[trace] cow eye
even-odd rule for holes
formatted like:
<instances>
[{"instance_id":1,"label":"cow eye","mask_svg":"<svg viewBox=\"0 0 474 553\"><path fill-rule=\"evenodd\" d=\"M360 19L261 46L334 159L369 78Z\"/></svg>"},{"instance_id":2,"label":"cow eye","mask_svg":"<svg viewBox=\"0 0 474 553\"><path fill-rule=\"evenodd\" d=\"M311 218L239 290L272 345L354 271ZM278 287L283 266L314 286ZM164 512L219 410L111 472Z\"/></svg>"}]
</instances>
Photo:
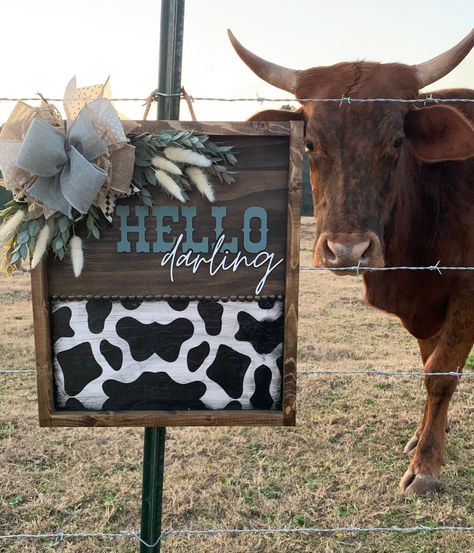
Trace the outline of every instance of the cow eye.
<instances>
[{"instance_id":1,"label":"cow eye","mask_svg":"<svg viewBox=\"0 0 474 553\"><path fill-rule=\"evenodd\" d=\"M403 137L399 137L394 140L393 145L396 148L400 148L403 143Z\"/></svg>"},{"instance_id":2,"label":"cow eye","mask_svg":"<svg viewBox=\"0 0 474 553\"><path fill-rule=\"evenodd\" d=\"M308 151L314 151L314 144L311 142L306 142L305 146Z\"/></svg>"}]
</instances>

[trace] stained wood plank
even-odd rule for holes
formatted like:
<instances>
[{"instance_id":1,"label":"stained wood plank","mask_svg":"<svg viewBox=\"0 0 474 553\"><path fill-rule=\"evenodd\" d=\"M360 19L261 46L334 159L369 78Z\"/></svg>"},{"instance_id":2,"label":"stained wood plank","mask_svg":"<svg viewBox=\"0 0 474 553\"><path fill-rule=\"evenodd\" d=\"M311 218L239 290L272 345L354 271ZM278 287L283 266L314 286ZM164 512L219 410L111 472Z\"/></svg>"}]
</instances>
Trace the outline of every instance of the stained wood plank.
<instances>
[{"instance_id":1,"label":"stained wood plank","mask_svg":"<svg viewBox=\"0 0 474 553\"><path fill-rule=\"evenodd\" d=\"M184 412L160 411L111 412L90 411L86 413L82 411L56 412L51 417L52 426L120 427L129 427L190 426L281 426L285 423L282 411L254 410L251 411L188 411Z\"/></svg>"},{"instance_id":2,"label":"stained wood plank","mask_svg":"<svg viewBox=\"0 0 474 553\"><path fill-rule=\"evenodd\" d=\"M290 134L290 122L245 121L247 122L197 122L168 120L166 121L139 121L142 130L148 132L159 132L164 129L185 130L190 130L205 134L218 135L237 135L254 136L269 135L282 136Z\"/></svg>"},{"instance_id":3,"label":"stained wood plank","mask_svg":"<svg viewBox=\"0 0 474 553\"><path fill-rule=\"evenodd\" d=\"M283 375L283 403L284 425L295 425L296 403L296 373L298 326L299 263L300 223L300 207L302 183L302 162L303 122L291 122L290 149L290 166L288 190L287 231L288 239L286 257L287 261L285 287L285 329Z\"/></svg>"},{"instance_id":4,"label":"stained wood plank","mask_svg":"<svg viewBox=\"0 0 474 553\"><path fill-rule=\"evenodd\" d=\"M34 325L34 333L37 376L38 406L39 418L40 426L51 426L51 414L54 402L53 393L52 354L49 315L48 287L46 266L45 262L41 262L31 272L32 298L32 302Z\"/></svg>"}]
</instances>

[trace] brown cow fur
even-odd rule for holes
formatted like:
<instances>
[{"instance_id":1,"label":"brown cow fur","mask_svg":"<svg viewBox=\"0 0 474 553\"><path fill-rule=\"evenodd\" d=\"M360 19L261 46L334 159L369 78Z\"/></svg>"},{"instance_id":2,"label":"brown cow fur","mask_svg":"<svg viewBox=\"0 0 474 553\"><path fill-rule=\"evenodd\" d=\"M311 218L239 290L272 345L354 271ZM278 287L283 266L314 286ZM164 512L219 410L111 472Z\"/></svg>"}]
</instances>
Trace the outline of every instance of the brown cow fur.
<instances>
[{"instance_id":1,"label":"brown cow fur","mask_svg":"<svg viewBox=\"0 0 474 553\"><path fill-rule=\"evenodd\" d=\"M310 159L316 227L316 243L323 232L347 237L359 233L370 233L379 237L383 254L385 266L431 266L439 262L447 266L474 266L474 157L473 104L452 104L443 111L415 114L416 109L432 109L430 105L378 103L344 105L305 102L297 113L287 112L287 119L305 119L305 140L315 146ZM425 373L461 371L474 341L474 273L467 271L446 271L442 274L425 271L369 272L364 276L367 303L398 316L405 327L418 341ZM406 65L357 62L307 70L299 73L296 96L300 98L339 98L345 96L364 98L417 98L419 85L415 70ZM404 450L414 454L400 485L405 493L423 493L438 489L449 403L458 382L458 377L426 376L425 381L427 396L422 423ZM428 163L420 159L420 151L431 145L419 141L433 136L433 130L424 133L417 124L431 125L430 113L440 120L454 116L445 110L456 110L464 116L447 130L438 124L440 147L448 152L443 161ZM459 89L434 92L433 97L474 98L474 90ZM251 118L272 120L276 110L269 110ZM394 139L407 134L401 148L394 149ZM461 142L459 132L464 132L464 150L455 146ZM324 264L324 259L315 252L315 264Z\"/></svg>"}]
</instances>

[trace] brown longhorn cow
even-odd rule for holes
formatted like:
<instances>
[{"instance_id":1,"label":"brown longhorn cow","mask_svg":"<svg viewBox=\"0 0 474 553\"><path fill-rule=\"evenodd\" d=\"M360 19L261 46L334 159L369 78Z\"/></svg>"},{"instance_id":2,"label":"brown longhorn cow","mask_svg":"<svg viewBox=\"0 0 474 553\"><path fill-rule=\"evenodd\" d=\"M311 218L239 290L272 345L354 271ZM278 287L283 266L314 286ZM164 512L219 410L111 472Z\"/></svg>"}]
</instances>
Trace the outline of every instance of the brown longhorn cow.
<instances>
[{"instance_id":1,"label":"brown longhorn cow","mask_svg":"<svg viewBox=\"0 0 474 553\"><path fill-rule=\"evenodd\" d=\"M313 256L314 266L333 267L433 266L439 261L446 266L474 266L474 103L429 104L417 103L329 103L303 102L297 113L268 110L254 115L253 120L302 119L305 123L305 139L310 161L316 232ZM474 342L474 271L447 271L442 274L426 271L365 272L366 298L369 304L398 316L404 326L418 341L425 373L461 371ZM257 56L242 46L229 30L230 41L241 58L260 78L301 98L386 98L417 99L420 89L442 78L462 61L474 45L474 31L447 52L414 67L396 63L350 62L298 71L276 65ZM425 376L427 395L421 424L403 451L414 455L399 485L403 492L420 494L439 489L439 478L448 421L448 406L458 382L458 376ZM458 89L435 92L432 97L474 98L474 90Z\"/></svg>"}]
</instances>

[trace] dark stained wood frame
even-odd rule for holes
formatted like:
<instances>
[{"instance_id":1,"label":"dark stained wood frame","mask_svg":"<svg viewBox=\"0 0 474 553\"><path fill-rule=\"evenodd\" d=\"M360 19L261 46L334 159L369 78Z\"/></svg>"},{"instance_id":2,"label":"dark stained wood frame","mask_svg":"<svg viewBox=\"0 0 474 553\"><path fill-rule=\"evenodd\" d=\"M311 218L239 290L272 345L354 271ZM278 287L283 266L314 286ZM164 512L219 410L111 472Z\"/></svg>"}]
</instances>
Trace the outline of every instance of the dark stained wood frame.
<instances>
[{"instance_id":1,"label":"dark stained wood frame","mask_svg":"<svg viewBox=\"0 0 474 553\"><path fill-rule=\"evenodd\" d=\"M173 426L290 426L295 424L296 410L296 379L299 261L301 173L303 150L303 123L295 121L289 122L230 122L194 123L178 121L162 121L158 122L142 122L143 129L151 132L166 129L191 130L212 135L272 135L289 136L289 167L288 190L286 271L285 282L285 320L282 405L282 410L260 410L226 411L222 410L180 411L56 411L54 403L54 392L47 273L46 261L40 263L31 273L37 377L39 420L40 426L97 426L112 427L133 426L148 427Z\"/></svg>"}]
</instances>

